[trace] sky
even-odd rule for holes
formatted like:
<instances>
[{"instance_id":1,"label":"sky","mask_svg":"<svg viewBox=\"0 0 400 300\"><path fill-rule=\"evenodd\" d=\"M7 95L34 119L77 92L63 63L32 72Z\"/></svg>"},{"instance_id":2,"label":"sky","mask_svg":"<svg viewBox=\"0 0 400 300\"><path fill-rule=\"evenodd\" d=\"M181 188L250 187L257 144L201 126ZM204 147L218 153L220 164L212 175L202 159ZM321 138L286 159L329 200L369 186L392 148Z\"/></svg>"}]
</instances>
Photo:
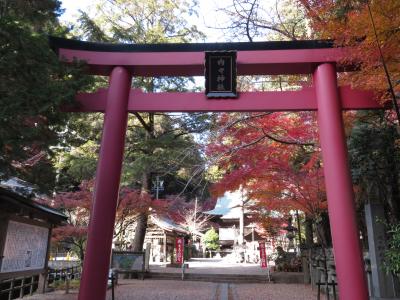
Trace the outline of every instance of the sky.
<instances>
[{"instance_id":1,"label":"sky","mask_svg":"<svg viewBox=\"0 0 400 300\"><path fill-rule=\"evenodd\" d=\"M221 15L216 12L217 8L227 6L233 1L231 0L199 0L199 10L198 8L199 18L195 17L189 21L193 22L199 29L199 30L206 34L207 38L204 42L216 42L227 41L222 30L217 30L209 27L216 27L222 23L218 24L217 19L221 22ZM69 23L77 23L77 19L79 15L79 10L87 12L90 6L97 2L94 0L62 0L62 8L66 10L63 15L60 17L61 21ZM195 86L204 86L204 77L195 76Z\"/></svg>"},{"instance_id":2,"label":"sky","mask_svg":"<svg viewBox=\"0 0 400 300\"><path fill-rule=\"evenodd\" d=\"M229 0L200 0L199 3L199 10L198 8L199 17L194 17L190 21L198 27L201 31L205 33L207 37L206 42L218 42L225 41L223 32L221 30L217 30L209 27L217 27L219 22L223 22L221 14L216 14L216 9L219 7L223 7L228 5L233 1ZM96 2L95 0L62 0L62 6L65 10L64 14L60 18L63 22L77 23L78 10L87 11L90 6Z\"/></svg>"}]
</instances>

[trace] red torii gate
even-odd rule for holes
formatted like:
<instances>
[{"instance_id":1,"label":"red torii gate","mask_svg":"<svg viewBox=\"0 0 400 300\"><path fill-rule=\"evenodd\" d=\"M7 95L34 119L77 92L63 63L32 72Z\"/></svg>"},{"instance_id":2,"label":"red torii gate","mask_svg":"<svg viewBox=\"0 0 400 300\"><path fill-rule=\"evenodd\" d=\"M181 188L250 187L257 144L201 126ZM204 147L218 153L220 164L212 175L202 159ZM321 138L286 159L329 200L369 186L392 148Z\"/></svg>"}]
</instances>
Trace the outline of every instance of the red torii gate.
<instances>
[{"instance_id":1,"label":"red torii gate","mask_svg":"<svg viewBox=\"0 0 400 300\"><path fill-rule=\"evenodd\" d=\"M342 300L360 300L369 299L356 220L354 200L342 119L342 110L375 109L383 108L375 101L372 92L353 90L348 87L338 87L336 73L342 71L344 66L337 65L346 50L342 48L333 48L332 43L327 41L307 41L199 44L149 44L145 45L92 43L51 37L50 42L62 61L71 62L75 59L87 61L90 74L110 76L109 88L92 93L77 94L77 99L80 104L74 111L105 113L100 153L97 171L93 205L90 220L87 246L79 295L79 300L96 299L105 299L112 240L122 163L128 112L186 112L219 111L233 112L317 110L329 212L340 296ZM237 75L313 74L313 87L297 91L275 92L240 92L237 99L208 100L204 93L144 93L131 89L131 76L204 76L204 51L237 50Z\"/></svg>"}]
</instances>

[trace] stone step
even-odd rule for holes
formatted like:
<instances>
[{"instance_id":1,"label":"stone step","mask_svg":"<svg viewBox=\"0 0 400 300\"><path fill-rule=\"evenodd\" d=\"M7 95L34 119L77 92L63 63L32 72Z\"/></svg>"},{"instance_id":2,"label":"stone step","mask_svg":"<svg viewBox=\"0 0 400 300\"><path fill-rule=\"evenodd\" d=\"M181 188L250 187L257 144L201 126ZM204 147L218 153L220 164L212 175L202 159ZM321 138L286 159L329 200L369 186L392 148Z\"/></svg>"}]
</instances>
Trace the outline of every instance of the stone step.
<instances>
[{"instance_id":1,"label":"stone step","mask_svg":"<svg viewBox=\"0 0 400 300\"><path fill-rule=\"evenodd\" d=\"M301 272L273 272L271 276L274 282L277 283L297 284L304 284L304 274Z\"/></svg>"},{"instance_id":2,"label":"stone step","mask_svg":"<svg viewBox=\"0 0 400 300\"><path fill-rule=\"evenodd\" d=\"M221 283L264 283L268 282L266 276L260 275L248 275L226 274L203 274L185 273L185 280L194 281L216 282ZM161 279L180 280L182 275L179 273L173 273L151 272L146 274L145 278L157 279Z\"/></svg>"},{"instance_id":3,"label":"stone step","mask_svg":"<svg viewBox=\"0 0 400 300\"><path fill-rule=\"evenodd\" d=\"M185 280L209 282L228 283L264 283L268 282L266 275L259 275L237 274L215 274L193 273L185 273ZM275 272L271 274L271 281L276 283L297 284L304 284L304 277L303 273L291 272ZM180 273L154 272L144 273L144 277L146 278L166 280L181 280L182 276ZM137 278L135 275L130 278Z\"/></svg>"}]
</instances>

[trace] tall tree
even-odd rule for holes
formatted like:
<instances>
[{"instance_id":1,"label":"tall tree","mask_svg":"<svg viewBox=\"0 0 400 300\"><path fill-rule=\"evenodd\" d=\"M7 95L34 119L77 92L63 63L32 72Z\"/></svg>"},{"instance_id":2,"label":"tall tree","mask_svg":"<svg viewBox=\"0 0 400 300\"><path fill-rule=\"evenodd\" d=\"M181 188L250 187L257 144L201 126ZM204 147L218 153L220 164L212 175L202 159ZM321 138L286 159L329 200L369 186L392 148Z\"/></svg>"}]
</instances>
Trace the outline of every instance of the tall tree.
<instances>
[{"instance_id":1,"label":"tall tree","mask_svg":"<svg viewBox=\"0 0 400 300\"><path fill-rule=\"evenodd\" d=\"M230 5L219 9L219 11L227 16L227 21L223 24L217 24L217 26L225 31L229 37L240 40L247 39L248 41L265 40L296 40L307 39L309 35L307 19L305 17L306 10L295 0L277 0L271 1L249 0L232 0Z\"/></svg>"},{"instance_id":2,"label":"tall tree","mask_svg":"<svg viewBox=\"0 0 400 300\"><path fill-rule=\"evenodd\" d=\"M164 182L164 194L193 193L199 193L201 189L196 185L204 183L199 171L203 164L199 149L190 133L195 132L201 132L205 127L207 118L202 115L182 115L146 113L135 113L129 116L126 149L127 149L124 162L122 184L141 190L143 195L150 195L153 182L157 176L161 176ZM195 13L194 8L197 1L161 1L157 0L137 1L111 1L99 0L93 8L93 14L81 12L80 23L75 33L82 39L93 41L127 43L154 43L187 42L203 37L196 27L188 25L187 18ZM164 78L135 77L132 84L134 88L139 88L147 92L172 91L181 91L186 90L189 83L193 86L193 80L185 78L162 77ZM142 250L149 211L142 211L137 218L137 223L134 250ZM81 153L77 156L71 158L65 171L73 176L72 163L76 162L77 167L83 165L75 159L81 157L88 157L88 165L74 170L90 171L83 175L87 176L93 169L94 162L89 153Z\"/></svg>"},{"instance_id":3,"label":"tall tree","mask_svg":"<svg viewBox=\"0 0 400 300\"><path fill-rule=\"evenodd\" d=\"M388 219L392 224L400 220L400 195L399 190L400 186L399 177L400 158L399 139L395 126L385 118L385 114L382 110L381 112L358 112L358 117L354 122L348 141L353 182L356 186L356 194L359 205L369 202L380 202L385 206Z\"/></svg>"},{"instance_id":4,"label":"tall tree","mask_svg":"<svg viewBox=\"0 0 400 300\"><path fill-rule=\"evenodd\" d=\"M361 203L368 201L380 201L386 206L390 221L399 220L399 187L399 136L398 132L400 116L397 104L400 87L399 83L400 73L399 63L400 41L399 19L400 9L400 1L333 1L327 0L321 1L299 0L306 10L316 37L333 39L337 46L347 46L350 50L346 52L344 59L346 63L351 63L356 67L354 72L347 72L340 75L339 81L364 89L373 90L383 102L392 100L394 111L384 113L373 113L359 112L354 119L349 139L349 149L351 161L353 179L357 186L357 197Z\"/></svg>"},{"instance_id":5,"label":"tall tree","mask_svg":"<svg viewBox=\"0 0 400 300\"><path fill-rule=\"evenodd\" d=\"M346 53L345 61L356 64L358 68L357 72L344 73L340 80L346 82L350 81L355 86L376 91L386 100L390 95L389 82L390 80L396 94L400 91L398 80L400 76L399 60L400 44L400 33L399 29L400 23L398 16L400 12L400 4L398 0L378 1L339 1L325 0L321 1L305 0L298 0L307 11L315 37L334 39L338 46L348 46L351 50ZM384 63L389 73L385 73Z\"/></svg>"},{"instance_id":6,"label":"tall tree","mask_svg":"<svg viewBox=\"0 0 400 300\"><path fill-rule=\"evenodd\" d=\"M54 183L53 170L50 160L53 154L50 147L58 144L60 140L59 134L68 118L60 112L59 106L72 101L76 91L84 87L88 82L88 78L81 75L79 69L59 63L57 57L49 47L46 34L62 35L64 30L58 23L57 18L61 13L60 2L55 0L11 1L2 0L0 4L0 70L0 99L2 106L0 113L0 176L18 176L34 183L48 191Z\"/></svg>"}]
</instances>

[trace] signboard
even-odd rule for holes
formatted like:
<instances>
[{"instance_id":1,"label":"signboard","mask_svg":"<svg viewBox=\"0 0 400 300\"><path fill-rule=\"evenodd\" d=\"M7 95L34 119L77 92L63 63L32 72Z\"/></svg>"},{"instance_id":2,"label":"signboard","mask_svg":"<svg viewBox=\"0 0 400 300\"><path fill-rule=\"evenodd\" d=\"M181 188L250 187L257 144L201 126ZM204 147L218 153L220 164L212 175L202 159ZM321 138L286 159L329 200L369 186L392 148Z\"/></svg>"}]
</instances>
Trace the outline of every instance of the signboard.
<instances>
[{"instance_id":1,"label":"signboard","mask_svg":"<svg viewBox=\"0 0 400 300\"><path fill-rule=\"evenodd\" d=\"M237 98L236 83L236 51L220 51L216 52L205 52L205 64L206 94L207 98Z\"/></svg>"},{"instance_id":2,"label":"signboard","mask_svg":"<svg viewBox=\"0 0 400 300\"><path fill-rule=\"evenodd\" d=\"M266 253L265 242L259 241L260 260L261 262L261 268L267 268L267 260Z\"/></svg>"},{"instance_id":3,"label":"signboard","mask_svg":"<svg viewBox=\"0 0 400 300\"><path fill-rule=\"evenodd\" d=\"M113 250L112 255L111 267L114 269L122 271L144 271L144 262L145 264L144 252L122 251L114 251Z\"/></svg>"},{"instance_id":4,"label":"signboard","mask_svg":"<svg viewBox=\"0 0 400 300\"><path fill-rule=\"evenodd\" d=\"M32 270L44 269L45 265L49 232L49 228L10 220L7 227L7 231L0 271L2 273L23 271Z\"/></svg>"},{"instance_id":5,"label":"signboard","mask_svg":"<svg viewBox=\"0 0 400 300\"><path fill-rule=\"evenodd\" d=\"M184 238L176 238L176 263L181 264L182 264L184 259L183 260L184 248Z\"/></svg>"},{"instance_id":6,"label":"signboard","mask_svg":"<svg viewBox=\"0 0 400 300\"><path fill-rule=\"evenodd\" d=\"M219 228L219 240L222 241L235 241L239 235L239 230L235 228Z\"/></svg>"}]
</instances>

